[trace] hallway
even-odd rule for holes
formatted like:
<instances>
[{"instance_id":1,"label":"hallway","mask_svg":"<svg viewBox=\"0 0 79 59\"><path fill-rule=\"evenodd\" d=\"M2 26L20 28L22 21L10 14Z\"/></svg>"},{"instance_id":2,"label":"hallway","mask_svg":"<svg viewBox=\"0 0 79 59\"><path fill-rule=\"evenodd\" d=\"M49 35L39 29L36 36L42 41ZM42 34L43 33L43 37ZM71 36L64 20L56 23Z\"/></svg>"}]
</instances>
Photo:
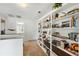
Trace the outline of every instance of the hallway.
<instances>
[{"instance_id":1,"label":"hallway","mask_svg":"<svg viewBox=\"0 0 79 59\"><path fill-rule=\"evenodd\" d=\"M38 46L36 41L28 41L24 43L24 47L23 51L24 49L23 55L26 56L45 56L45 54L42 49Z\"/></svg>"}]
</instances>

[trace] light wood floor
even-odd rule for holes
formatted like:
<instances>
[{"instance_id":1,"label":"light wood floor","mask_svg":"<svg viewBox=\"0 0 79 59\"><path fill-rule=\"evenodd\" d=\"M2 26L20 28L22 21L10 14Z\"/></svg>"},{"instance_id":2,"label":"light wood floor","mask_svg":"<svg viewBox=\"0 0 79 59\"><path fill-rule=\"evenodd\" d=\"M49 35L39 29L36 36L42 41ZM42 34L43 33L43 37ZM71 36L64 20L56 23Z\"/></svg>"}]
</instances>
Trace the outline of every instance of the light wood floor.
<instances>
[{"instance_id":1,"label":"light wood floor","mask_svg":"<svg viewBox=\"0 0 79 59\"><path fill-rule=\"evenodd\" d=\"M23 49L24 47L23 51L23 55L26 56L46 56L46 55L43 51L38 45L36 41L28 41L24 43L24 45Z\"/></svg>"}]
</instances>

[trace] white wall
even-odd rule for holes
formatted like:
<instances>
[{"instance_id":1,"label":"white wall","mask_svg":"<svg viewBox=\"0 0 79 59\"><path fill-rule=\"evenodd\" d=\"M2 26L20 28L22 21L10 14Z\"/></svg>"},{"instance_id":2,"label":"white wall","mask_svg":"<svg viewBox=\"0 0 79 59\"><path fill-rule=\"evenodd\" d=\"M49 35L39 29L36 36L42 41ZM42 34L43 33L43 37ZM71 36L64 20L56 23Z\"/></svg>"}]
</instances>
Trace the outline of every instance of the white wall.
<instances>
[{"instance_id":1,"label":"white wall","mask_svg":"<svg viewBox=\"0 0 79 59\"><path fill-rule=\"evenodd\" d=\"M34 21L32 20L25 20L24 25L24 41L31 40L32 40L36 39L37 31L37 25L35 19Z\"/></svg>"}]
</instances>

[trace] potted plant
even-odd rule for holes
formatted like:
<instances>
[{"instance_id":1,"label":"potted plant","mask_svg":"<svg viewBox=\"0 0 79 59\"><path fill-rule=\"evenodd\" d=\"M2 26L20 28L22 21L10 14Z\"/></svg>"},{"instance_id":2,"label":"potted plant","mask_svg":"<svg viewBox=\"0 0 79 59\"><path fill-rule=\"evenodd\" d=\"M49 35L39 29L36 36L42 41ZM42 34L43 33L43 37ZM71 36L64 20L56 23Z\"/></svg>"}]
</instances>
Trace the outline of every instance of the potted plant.
<instances>
[{"instance_id":1,"label":"potted plant","mask_svg":"<svg viewBox=\"0 0 79 59\"><path fill-rule=\"evenodd\" d=\"M62 3L54 3L53 7L54 9L58 8L62 6Z\"/></svg>"}]
</instances>

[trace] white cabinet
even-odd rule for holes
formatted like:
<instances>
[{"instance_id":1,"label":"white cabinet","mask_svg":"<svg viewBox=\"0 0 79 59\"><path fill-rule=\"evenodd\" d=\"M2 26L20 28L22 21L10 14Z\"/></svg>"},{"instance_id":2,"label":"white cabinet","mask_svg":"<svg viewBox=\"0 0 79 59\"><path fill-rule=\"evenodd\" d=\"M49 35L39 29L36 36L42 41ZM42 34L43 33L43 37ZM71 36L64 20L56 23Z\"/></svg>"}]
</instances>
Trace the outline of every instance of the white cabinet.
<instances>
[{"instance_id":1,"label":"white cabinet","mask_svg":"<svg viewBox=\"0 0 79 59\"><path fill-rule=\"evenodd\" d=\"M23 39L6 39L4 40L0 40L0 56L23 56Z\"/></svg>"},{"instance_id":2,"label":"white cabinet","mask_svg":"<svg viewBox=\"0 0 79 59\"><path fill-rule=\"evenodd\" d=\"M1 17L0 18L0 34L4 34L5 32L5 18Z\"/></svg>"}]
</instances>

